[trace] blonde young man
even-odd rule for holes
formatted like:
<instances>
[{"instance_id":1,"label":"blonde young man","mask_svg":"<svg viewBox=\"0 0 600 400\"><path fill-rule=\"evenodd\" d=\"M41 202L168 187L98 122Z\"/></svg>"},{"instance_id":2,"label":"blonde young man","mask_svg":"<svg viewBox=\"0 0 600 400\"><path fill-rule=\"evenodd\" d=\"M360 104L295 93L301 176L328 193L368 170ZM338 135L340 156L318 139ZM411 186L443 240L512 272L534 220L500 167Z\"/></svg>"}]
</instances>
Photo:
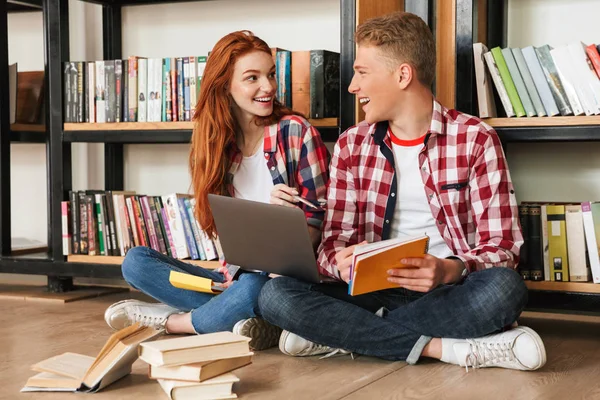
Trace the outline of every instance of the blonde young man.
<instances>
[{"instance_id":1,"label":"blonde young man","mask_svg":"<svg viewBox=\"0 0 600 400\"><path fill-rule=\"evenodd\" d=\"M397 13L367 21L356 31L357 55L354 65L355 72L349 91L357 96L365 113L365 121L347 130L337 141L331 165L327 209L318 259L322 272L337 280L338 284L309 284L285 277L273 279L264 286L258 300L264 318L285 330L280 339L280 350L288 355L301 356L342 351L416 363L420 357L429 357L468 367L500 367L534 371L546 362L545 348L538 334L529 328L516 326L515 322L527 302L527 288L514 270L523 240L518 221L518 210L506 160L498 137L494 130L477 118L444 107L436 101L430 89L435 75L435 45L431 31L419 17L409 13ZM389 265L389 280L397 284L398 288L353 297L346 294L353 249L357 244L424 233L430 237L429 253L425 258L402 260L414 269L397 269Z\"/></svg>"}]
</instances>

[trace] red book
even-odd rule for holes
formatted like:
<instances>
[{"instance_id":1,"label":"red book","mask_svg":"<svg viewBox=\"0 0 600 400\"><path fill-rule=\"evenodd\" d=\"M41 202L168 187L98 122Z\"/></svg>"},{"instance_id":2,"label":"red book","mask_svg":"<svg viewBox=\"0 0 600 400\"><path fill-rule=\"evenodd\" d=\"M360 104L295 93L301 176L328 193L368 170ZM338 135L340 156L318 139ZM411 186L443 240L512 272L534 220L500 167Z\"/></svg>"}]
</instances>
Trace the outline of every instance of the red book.
<instances>
[{"instance_id":1,"label":"red book","mask_svg":"<svg viewBox=\"0 0 600 400\"><path fill-rule=\"evenodd\" d=\"M600 55L597 49L595 44L591 44L586 47L586 52L588 56L591 61L595 71L599 78L600 78Z\"/></svg>"}]
</instances>

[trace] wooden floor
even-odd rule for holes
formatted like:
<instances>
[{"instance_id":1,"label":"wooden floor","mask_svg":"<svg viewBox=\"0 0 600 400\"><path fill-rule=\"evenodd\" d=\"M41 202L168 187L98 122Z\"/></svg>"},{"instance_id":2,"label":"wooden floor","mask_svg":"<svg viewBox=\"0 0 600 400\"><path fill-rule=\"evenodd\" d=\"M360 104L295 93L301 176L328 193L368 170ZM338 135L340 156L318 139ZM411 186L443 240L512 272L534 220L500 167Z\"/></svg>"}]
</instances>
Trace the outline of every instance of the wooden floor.
<instances>
[{"instance_id":1,"label":"wooden floor","mask_svg":"<svg viewBox=\"0 0 600 400\"><path fill-rule=\"evenodd\" d=\"M548 364L539 372L525 372L489 368L466 372L463 368L432 361L424 361L415 366L408 366L403 362L387 362L367 357L359 357L353 360L348 356L320 360L316 357L302 359L283 356L275 349L257 353L252 364L236 372L241 380L234 388L241 399L274 399L458 399L600 399L600 322L555 321L533 315L522 318L520 322L538 330L545 342L548 354ZM68 351L95 356L111 332L104 322L103 313L106 307L113 302L131 296L141 298L140 294L123 293L62 305L23 302L19 300L0 300L0 399L73 399L82 395L59 393L18 393L30 375L35 374L28 369L31 364L57 354ZM138 360L134 366L134 373L93 396L94 400L136 398L166 398L159 385L146 377L146 365Z\"/></svg>"}]
</instances>

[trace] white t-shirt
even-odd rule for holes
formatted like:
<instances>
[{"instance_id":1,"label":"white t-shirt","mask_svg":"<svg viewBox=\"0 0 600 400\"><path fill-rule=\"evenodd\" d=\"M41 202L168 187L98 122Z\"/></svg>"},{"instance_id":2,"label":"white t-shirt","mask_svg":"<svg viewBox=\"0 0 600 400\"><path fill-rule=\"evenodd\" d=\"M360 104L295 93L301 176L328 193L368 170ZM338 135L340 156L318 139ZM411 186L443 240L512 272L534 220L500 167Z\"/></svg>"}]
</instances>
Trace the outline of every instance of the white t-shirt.
<instances>
[{"instance_id":1,"label":"white t-shirt","mask_svg":"<svg viewBox=\"0 0 600 400\"><path fill-rule=\"evenodd\" d=\"M423 147L424 137L414 140L401 140L389 133L392 139L392 148L394 155L397 185L397 198L391 227L390 238L427 234L430 239L428 253L439 258L444 258L454 255L440 234L432 214L420 173L418 156Z\"/></svg>"},{"instance_id":2,"label":"white t-shirt","mask_svg":"<svg viewBox=\"0 0 600 400\"><path fill-rule=\"evenodd\" d=\"M270 202L270 194L274 185L272 177L267 165L267 159L261 145L258 151L253 155L249 157L244 157L233 177L234 196L237 198L268 203Z\"/></svg>"}]
</instances>

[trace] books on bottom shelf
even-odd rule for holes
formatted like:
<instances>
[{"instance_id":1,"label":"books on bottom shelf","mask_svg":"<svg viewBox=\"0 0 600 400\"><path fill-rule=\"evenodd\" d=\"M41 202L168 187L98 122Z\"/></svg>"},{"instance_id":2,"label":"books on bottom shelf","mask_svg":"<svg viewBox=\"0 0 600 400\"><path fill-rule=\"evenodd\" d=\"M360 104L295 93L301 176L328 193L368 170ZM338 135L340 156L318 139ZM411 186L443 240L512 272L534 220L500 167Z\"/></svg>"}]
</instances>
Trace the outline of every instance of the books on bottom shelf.
<instances>
[{"instance_id":1,"label":"books on bottom shelf","mask_svg":"<svg viewBox=\"0 0 600 400\"><path fill-rule=\"evenodd\" d=\"M89 356L68 352L42 361L32 366L32 370L39 373L29 379L21 392L46 391L85 392L95 392L131 373L132 364L138 359L138 345L143 342L159 336L163 331L136 324L113 333L95 358Z\"/></svg>"},{"instance_id":2,"label":"books on bottom shelf","mask_svg":"<svg viewBox=\"0 0 600 400\"><path fill-rule=\"evenodd\" d=\"M221 399L238 398L233 391L233 383L240 381L231 371L250 364L253 355L249 347L249 338L228 332L219 332L210 334L171 338L143 344L139 349L140 359L149 364L148 376L152 379L156 379L169 398L174 400L189 399Z\"/></svg>"}]
</instances>

